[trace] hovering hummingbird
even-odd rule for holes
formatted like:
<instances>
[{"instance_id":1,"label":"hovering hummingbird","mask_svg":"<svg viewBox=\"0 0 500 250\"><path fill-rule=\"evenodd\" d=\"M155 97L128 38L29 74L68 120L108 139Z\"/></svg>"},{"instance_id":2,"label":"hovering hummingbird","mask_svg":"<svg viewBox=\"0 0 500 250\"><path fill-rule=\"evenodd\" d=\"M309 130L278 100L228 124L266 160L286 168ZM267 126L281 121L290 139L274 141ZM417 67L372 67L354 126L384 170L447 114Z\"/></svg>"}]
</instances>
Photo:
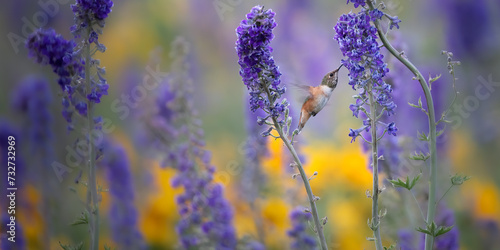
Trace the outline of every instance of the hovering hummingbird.
<instances>
[{"instance_id":1,"label":"hovering hummingbird","mask_svg":"<svg viewBox=\"0 0 500 250\"><path fill-rule=\"evenodd\" d=\"M327 103L330 98L333 91L336 88L338 80L338 72L343 65L341 64L338 68L332 71L327 73L324 77L320 85L315 87L309 86L303 86L309 93L302 106L299 120L299 124L297 129L296 134L300 133L303 128L310 117L313 116L313 117L323 109Z\"/></svg>"}]
</instances>

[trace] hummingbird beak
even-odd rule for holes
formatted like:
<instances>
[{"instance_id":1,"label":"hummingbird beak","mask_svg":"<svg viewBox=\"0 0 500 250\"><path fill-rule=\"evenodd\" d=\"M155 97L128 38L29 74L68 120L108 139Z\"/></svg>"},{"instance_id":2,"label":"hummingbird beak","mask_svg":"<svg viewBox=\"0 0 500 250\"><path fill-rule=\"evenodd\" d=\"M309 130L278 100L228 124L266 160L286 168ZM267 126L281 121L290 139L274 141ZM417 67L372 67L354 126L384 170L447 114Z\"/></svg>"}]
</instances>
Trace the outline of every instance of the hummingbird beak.
<instances>
[{"instance_id":1,"label":"hummingbird beak","mask_svg":"<svg viewBox=\"0 0 500 250\"><path fill-rule=\"evenodd\" d=\"M341 64L337 69L336 71L339 71L340 69L341 68L345 65Z\"/></svg>"}]
</instances>

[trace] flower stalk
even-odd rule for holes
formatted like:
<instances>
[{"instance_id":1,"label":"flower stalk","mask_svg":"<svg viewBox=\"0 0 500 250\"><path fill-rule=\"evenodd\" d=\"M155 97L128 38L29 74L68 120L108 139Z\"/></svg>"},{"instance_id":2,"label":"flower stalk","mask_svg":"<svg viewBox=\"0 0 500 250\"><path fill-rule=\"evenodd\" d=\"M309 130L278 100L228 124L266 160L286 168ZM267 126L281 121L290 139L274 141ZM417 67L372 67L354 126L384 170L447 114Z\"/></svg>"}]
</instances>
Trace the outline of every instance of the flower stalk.
<instances>
[{"instance_id":1,"label":"flower stalk","mask_svg":"<svg viewBox=\"0 0 500 250\"><path fill-rule=\"evenodd\" d=\"M427 105L427 112L429 123L430 163L429 199L428 204L427 219L427 223L434 221L436 209L436 195L437 173L437 161L436 130L436 125L434 105L429 86L420 71L406 58L402 56L402 53L397 51L388 40L383 31L378 20L375 20L374 23L378 34L383 44L389 51L393 55L411 71L419 82L423 90ZM425 238L425 249L428 250L432 249L434 238L426 233ZM370 0L366 2L371 10L375 10L374 3Z\"/></svg>"},{"instance_id":2,"label":"flower stalk","mask_svg":"<svg viewBox=\"0 0 500 250\"><path fill-rule=\"evenodd\" d=\"M315 226L314 230L317 234L322 249L326 250L327 246L323 231L323 228L318 215L317 208L315 203L316 199L312 192L308 177L306 175L298 155L288 137L292 118L289 116L288 103L285 99L281 99L287 88L282 86L280 78L281 74L271 54L272 50L270 43L274 36L272 31L277 25L274 18L275 14L272 10L266 10L261 6L255 6L240 24L236 31L238 38L236 42L236 49L239 59L238 63L241 67L240 72L243 82L249 91L250 96L249 103L251 112L261 109L265 112L266 117L258 117L257 124L261 126L265 124L270 126L267 130L261 133L264 136L270 136L276 139L281 138L293 157L302 179L308 196L311 211ZM272 130L276 130L280 136L271 134Z\"/></svg>"},{"instance_id":3,"label":"flower stalk","mask_svg":"<svg viewBox=\"0 0 500 250\"><path fill-rule=\"evenodd\" d=\"M309 181L309 179L304 170L303 166L297 153L295 149L283 130L283 128L279 122L278 122L276 117L272 116L273 124L281 139L292 155L296 164L297 169L298 169L303 182L305 187L309 202L311 207L311 211L315 227L315 233L317 234L320 244L322 250L327 250L327 245L323 230L323 226L321 225L314 197ZM268 98L271 103L274 102L272 98L268 87L266 83L264 83L264 88L266 92Z\"/></svg>"},{"instance_id":4,"label":"flower stalk","mask_svg":"<svg viewBox=\"0 0 500 250\"><path fill-rule=\"evenodd\" d=\"M277 122L275 118L273 118L273 122L277 130L280 137L292 155L296 164L305 187L309 202L311 207L311 211L315 227L316 232L320 241L321 249L326 250L327 246L326 240L324 234L322 225L321 225L316 205L310 184L307 176L303 168L303 166L297 153L290 141L284 135L283 131L281 127Z\"/></svg>"},{"instance_id":5,"label":"flower stalk","mask_svg":"<svg viewBox=\"0 0 500 250\"><path fill-rule=\"evenodd\" d=\"M378 198L379 194L378 179L378 144L376 124L378 119L376 117L371 118L371 136L372 158L373 180L372 203L372 224L375 227L372 227L373 233L375 240L375 245L377 250L383 250L382 242L381 238L380 229L380 219L378 215ZM376 109L377 104L375 103L371 89L374 87L369 85L368 93L370 105L370 111L372 114L372 116L377 116Z\"/></svg>"},{"instance_id":6,"label":"flower stalk","mask_svg":"<svg viewBox=\"0 0 500 250\"><path fill-rule=\"evenodd\" d=\"M98 203L97 180L96 176L95 153L93 138L91 132L95 126L93 117L94 105L93 101L89 99L86 99L87 105L87 118L88 140L88 174L89 180L87 188L88 206L91 210L89 212L91 219L90 227L91 237L91 249L99 249L99 212ZM85 59L85 79L86 93L90 94L92 90L91 87L91 75L90 71L92 58L91 57L90 44L88 41L90 36L91 28L87 28L87 37L85 40L85 49L84 53Z\"/></svg>"}]
</instances>

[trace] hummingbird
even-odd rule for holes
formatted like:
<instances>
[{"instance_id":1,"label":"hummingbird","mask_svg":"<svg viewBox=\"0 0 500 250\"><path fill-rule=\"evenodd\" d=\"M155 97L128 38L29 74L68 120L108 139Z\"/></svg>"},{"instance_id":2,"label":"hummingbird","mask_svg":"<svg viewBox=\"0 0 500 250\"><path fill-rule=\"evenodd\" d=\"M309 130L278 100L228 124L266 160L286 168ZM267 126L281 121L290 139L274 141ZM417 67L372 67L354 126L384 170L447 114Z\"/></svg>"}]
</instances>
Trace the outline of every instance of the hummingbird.
<instances>
[{"instance_id":1,"label":"hummingbird","mask_svg":"<svg viewBox=\"0 0 500 250\"><path fill-rule=\"evenodd\" d=\"M333 91L336 87L338 82L338 72L343 65L341 64L338 68L332 71L327 73L323 78L321 84L315 87L311 86L303 86L309 93L302 106L300 115L299 122L296 134L300 133L303 128L308 120L311 116L315 116L324 108L331 96Z\"/></svg>"}]
</instances>

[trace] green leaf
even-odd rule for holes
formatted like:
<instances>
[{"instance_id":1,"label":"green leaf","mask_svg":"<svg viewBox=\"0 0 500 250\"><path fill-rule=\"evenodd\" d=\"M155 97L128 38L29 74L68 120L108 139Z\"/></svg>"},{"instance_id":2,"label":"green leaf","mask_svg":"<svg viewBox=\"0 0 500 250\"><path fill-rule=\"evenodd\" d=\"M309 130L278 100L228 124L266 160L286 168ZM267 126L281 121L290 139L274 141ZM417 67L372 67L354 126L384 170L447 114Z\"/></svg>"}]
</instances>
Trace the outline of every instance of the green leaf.
<instances>
[{"instance_id":1,"label":"green leaf","mask_svg":"<svg viewBox=\"0 0 500 250\"><path fill-rule=\"evenodd\" d=\"M420 178L422 175L422 173L419 173L417 176L412 179L409 186L409 190L410 190L415 186L417 182Z\"/></svg>"},{"instance_id":2,"label":"green leaf","mask_svg":"<svg viewBox=\"0 0 500 250\"><path fill-rule=\"evenodd\" d=\"M368 219L367 223L369 227L372 231L376 231L378 228L380 224L380 220L379 222L375 224L375 222L372 218L372 220Z\"/></svg>"},{"instance_id":3,"label":"green leaf","mask_svg":"<svg viewBox=\"0 0 500 250\"><path fill-rule=\"evenodd\" d=\"M413 104L409 102L407 103L412 107L421 109L420 108L420 106Z\"/></svg>"},{"instance_id":4,"label":"green leaf","mask_svg":"<svg viewBox=\"0 0 500 250\"><path fill-rule=\"evenodd\" d=\"M433 78L429 78L429 84L431 84L439 79L440 79L441 75L442 74L438 75L437 76Z\"/></svg>"},{"instance_id":5,"label":"green leaf","mask_svg":"<svg viewBox=\"0 0 500 250\"><path fill-rule=\"evenodd\" d=\"M421 134L418 130L417 132L417 136L420 141L428 141L430 140L428 136L423 132Z\"/></svg>"},{"instance_id":6,"label":"green leaf","mask_svg":"<svg viewBox=\"0 0 500 250\"><path fill-rule=\"evenodd\" d=\"M410 179L407 175L406 180L407 181L404 181L398 178L397 180L389 180L389 182L393 184L394 187L400 187L410 190L415 186L417 182L420 178L422 174L421 173L419 174L413 178Z\"/></svg>"},{"instance_id":7,"label":"green leaf","mask_svg":"<svg viewBox=\"0 0 500 250\"><path fill-rule=\"evenodd\" d=\"M439 131L438 131L436 135L436 137L437 137L443 134L444 133L444 129Z\"/></svg>"},{"instance_id":8,"label":"green leaf","mask_svg":"<svg viewBox=\"0 0 500 250\"><path fill-rule=\"evenodd\" d=\"M439 227L435 237L442 235L450 231L454 226L453 224L452 226L446 227Z\"/></svg>"},{"instance_id":9,"label":"green leaf","mask_svg":"<svg viewBox=\"0 0 500 250\"><path fill-rule=\"evenodd\" d=\"M429 230L418 227L419 228L414 229L417 231L422 233L427 234L432 236L432 234Z\"/></svg>"},{"instance_id":10,"label":"green leaf","mask_svg":"<svg viewBox=\"0 0 500 250\"><path fill-rule=\"evenodd\" d=\"M414 160L420 160L425 161L430 158L430 154L425 154L425 156L422 152L418 154L415 152L416 153L412 155L408 158Z\"/></svg>"},{"instance_id":11,"label":"green leaf","mask_svg":"<svg viewBox=\"0 0 500 250\"><path fill-rule=\"evenodd\" d=\"M418 102L419 107L422 107L422 103L421 98L420 96Z\"/></svg>"},{"instance_id":12,"label":"green leaf","mask_svg":"<svg viewBox=\"0 0 500 250\"><path fill-rule=\"evenodd\" d=\"M453 227L453 225L449 227L437 226L434 221L430 224L427 224L426 229L418 228L415 229L418 231L427 234L434 237L437 237L446 233L450 231Z\"/></svg>"},{"instance_id":13,"label":"green leaf","mask_svg":"<svg viewBox=\"0 0 500 250\"><path fill-rule=\"evenodd\" d=\"M463 183L471 178L470 176L461 175L457 174L455 174L455 175L451 177L451 181L452 185L462 185Z\"/></svg>"},{"instance_id":14,"label":"green leaf","mask_svg":"<svg viewBox=\"0 0 500 250\"><path fill-rule=\"evenodd\" d=\"M104 247L105 250L110 250L115 249L117 248L112 248L108 246L105 244Z\"/></svg>"},{"instance_id":15,"label":"green leaf","mask_svg":"<svg viewBox=\"0 0 500 250\"><path fill-rule=\"evenodd\" d=\"M86 212L82 212L80 216L73 222L70 225L72 226L88 224L89 222L88 217L88 213Z\"/></svg>"},{"instance_id":16,"label":"green leaf","mask_svg":"<svg viewBox=\"0 0 500 250\"><path fill-rule=\"evenodd\" d=\"M384 250L392 250L396 249L396 243L392 244L388 247L384 247Z\"/></svg>"},{"instance_id":17,"label":"green leaf","mask_svg":"<svg viewBox=\"0 0 500 250\"><path fill-rule=\"evenodd\" d=\"M60 245L62 249L67 250L83 250L83 242L81 242L74 246L69 245L65 245L60 242L59 241L59 245Z\"/></svg>"}]
</instances>

